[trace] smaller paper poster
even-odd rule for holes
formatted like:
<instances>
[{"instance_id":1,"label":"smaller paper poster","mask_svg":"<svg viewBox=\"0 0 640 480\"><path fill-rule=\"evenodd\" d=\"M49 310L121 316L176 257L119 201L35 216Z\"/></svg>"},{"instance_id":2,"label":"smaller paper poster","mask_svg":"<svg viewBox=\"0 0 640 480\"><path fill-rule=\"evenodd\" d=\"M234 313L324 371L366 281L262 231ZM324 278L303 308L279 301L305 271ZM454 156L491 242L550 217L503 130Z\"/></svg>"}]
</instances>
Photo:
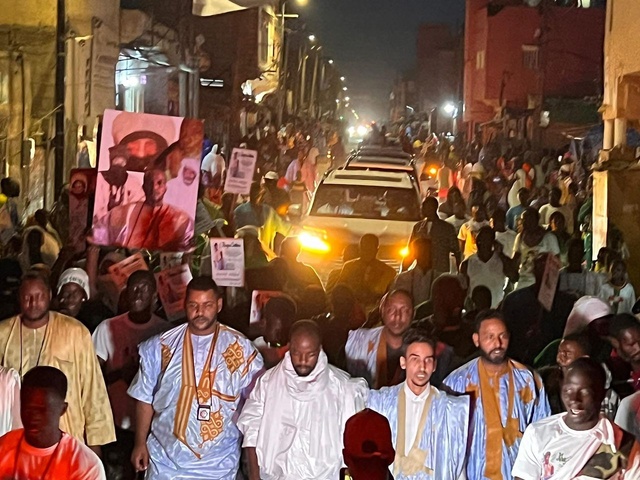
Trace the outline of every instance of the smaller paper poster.
<instances>
[{"instance_id":1,"label":"smaller paper poster","mask_svg":"<svg viewBox=\"0 0 640 480\"><path fill-rule=\"evenodd\" d=\"M270 298L281 297L286 295L282 292L277 291L253 290L252 295L250 317L250 324L252 325L260 323L262 321L264 309Z\"/></svg>"},{"instance_id":2,"label":"smaller paper poster","mask_svg":"<svg viewBox=\"0 0 640 480\"><path fill-rule=\"evenodd\" d=\"M244 273L245 265L243 239L219 238L210 238L211 249L212 271L212 277L218 286L233 287L240 287L244 286Z\"/></svg>"},{"instance_id":3,"label":"smaller paper poster","mask_svg":"<svg viewBox=\"0 0 640 480\"><path fill-rule=\"evenodd\" d=\"M559 273L561 266L560 260L554 254L547 254L547 259L541 285L538 296L538 301L547 311L551 311L559 279Z\"/></svg>"},{"instance_id":4,"label":"smaller paper poster","mask_svg":"<svg viewBox=\"0 0 640 480\"><path fill-rule=\"evenodd\" d=\"M148 270L148 267L141 253L137 252L129 257L109 267L108 270L114 283L120 291L126 287L126 284L130 275L136 271L141 270Z\"/></svg>"},{"instance_id":5,"label":"smaller paper poster","mask_svg":"<svg viewBox=\"0 0 640 480\"><path fill-rule=\"evenodd\" d=\"M71 170L69 186L69 219L68 242L70 247L76 252L81 252L85 250L86 246L86 238L88 227L91 223L92 211L94 202L97 172L97 169L87 168Z\"/></svg>"},{"instance_id":6,"label":"smaller paper poster","mask_svg":"<svg viewBox=\"0 0 640 480\"><path fill-rule=\"evenodd\" d=\"M257 151L244 149L234 148L231 157L224 187L224 191L230 193L244 195L249 195L251 184L252 183L257 159Z\"/></svg>"},{"instance_id":7,"label":"smaller paper poster","mask_svg":"<svg viewBox=\"0 0 640 480\"><path fill-rule=\"evenodd\" d=\"M188 284L192 279L192 274L187 264L181 264L159 272L155 274L159 298L169 321L175 321L184 317L184 304L186 296L186 289Z\"/></svg>"},{"instance_id":8,"label":"smaller paper poster","mask_svg":"<svg viewBox=\"0 0 640 480\"><path fill-rule=\"evenodd\" d=\"M182 264L183 252L162 252L159 257L160 263L160 269L165 270Z\"/></svg>"}]
</instances>

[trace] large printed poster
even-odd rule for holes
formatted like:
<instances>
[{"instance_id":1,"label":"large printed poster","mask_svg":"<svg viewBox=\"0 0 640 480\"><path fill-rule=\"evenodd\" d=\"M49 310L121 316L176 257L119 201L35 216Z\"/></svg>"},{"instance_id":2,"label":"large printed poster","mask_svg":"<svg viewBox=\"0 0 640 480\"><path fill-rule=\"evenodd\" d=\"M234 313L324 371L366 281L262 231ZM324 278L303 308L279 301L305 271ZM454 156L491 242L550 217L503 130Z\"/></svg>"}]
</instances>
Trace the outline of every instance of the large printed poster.
<instances>
[{"instance_id":1,"label":"large printed poster","mask_svg":"<svg viewBox=\"0 0 640 480\"><path fill-rule=\"evenodd\" d=\"M183 251L190 248L193 237L203 135L203 123L199 120L175 117L105 110L98 167L93 223L93 242L99 245L166 251Z\"/></svg>"}]
</instances>

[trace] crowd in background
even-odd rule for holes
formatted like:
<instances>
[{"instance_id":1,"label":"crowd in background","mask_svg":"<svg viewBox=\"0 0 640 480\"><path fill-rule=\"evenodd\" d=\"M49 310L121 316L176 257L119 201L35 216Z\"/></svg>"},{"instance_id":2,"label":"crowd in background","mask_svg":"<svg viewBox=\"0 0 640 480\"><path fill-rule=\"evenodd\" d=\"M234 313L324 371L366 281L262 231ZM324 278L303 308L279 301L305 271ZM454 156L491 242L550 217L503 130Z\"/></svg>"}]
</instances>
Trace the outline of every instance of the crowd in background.
<instances>
[{"instance_id":1,"label":"crowd in background","mask_svg":"<svg viewBox=\"0 0 640 480\"><path fill-rule=\"evenodd\" d=\"M10 228L1 233L3 251L0 266L0 348L0 373L16 386L23 380L23 394L0 401L0 424L7 448L15 452L15 462L0 462L0 472L31 469L20 457L22 445L54 438L61 451L78 451L74 468L93 472L85 478L102 478L92 453L65 439L72 437L101 456L109 478L134 478L135 471L148 470L151 478L179 478L181 471L193 478L335 478L344 460L355 478L380 478L372 458L380 459L385 473L390 463L395 478L580 478L640 478L633 466L640 428L640 308L627 272L630 254L621 232L611 224L606 246L593 255L591 222L593 206L592 176L579 159L564 151L533 151L510 140L467 144L431 135L420 125L402 125L393 135L375 127L365 142L398 147L416 156L416 165L438 164L434 187L425 192L421 217L408 241L409 253L398 272L378 257L379 239L373 231L345 249L342 263L325 278L298 259L302 248L290 215L291 205L307 205L324 171L342 165L348 156L340 135L327 126L288 124L279 131L253 132L239 146L258 151L258 163L250 194L243 200L222 190L228 161L213 143L205 143L196 216L196 245L180 259L190 266L194 279L186 291L184 319L170 323L158 301L154 272L161 270L159 252L142 251L149 270L132 273L114 301L108 282L109 268L133 253L91 244L90 237L81 252L68 247L68 193L63 192L51 211L40 210L23 222L19 206L19 186L11 179L2 179L1 211L8 215ZM244 238L245 286L220 289L211 280L211 238ZM16 404L36 410L37 391L50 392L53 415L48 430L23 413L21 423ZM250 323L253 291L281 292L266 303L260 322ZM355 432L357 446L344 431L350 417L367 406L366 415ZM389 420L391 438L365 428L380 421L374 411ZM591 465L599 452L619 477L600 476L601 465ZM58 464L35 462L31 467L43 477ZM405 411L397 401L413 394L419 407ZM454 432L438 451L440 439L424 431ZM200 382L220 355L210 386ZM327 397L308 412L303 401ZM306 378L319 378L326 376L319 391ZM454 395L471 394L471 400L457 404ZM10 432L23 424L23 440ZM276 439L294 435L288 447ZM281 425L298 425L295 435ZM547 285L557 272L557 288ZM55 437L59 420L63 437ZM593 433L587 442L583 429Z\"/></svg>"}]
</instances>

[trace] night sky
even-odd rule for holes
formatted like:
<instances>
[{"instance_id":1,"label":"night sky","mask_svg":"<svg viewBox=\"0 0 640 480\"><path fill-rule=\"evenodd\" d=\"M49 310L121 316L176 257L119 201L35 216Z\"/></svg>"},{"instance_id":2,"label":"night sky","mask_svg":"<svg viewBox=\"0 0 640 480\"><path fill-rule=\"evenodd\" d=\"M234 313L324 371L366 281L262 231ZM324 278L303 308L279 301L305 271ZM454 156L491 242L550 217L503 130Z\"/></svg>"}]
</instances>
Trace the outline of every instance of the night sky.
<instances>
[{"instance_id":1,"label":"night sky","mask_svg":"<svg viewBox=\"0 0 640 480\"><path fill-rule=\"evenodd\" d=\"M363 118L380 120L388 117L388 98L396 73L413 67L415 60L417 27L423 23L447 23L460 27L464 19L464 0L308 0L308 6L296 8L310 32L315 34L328 55L335 60L337 66L346 78L353 106Z\"/></svg>"}]
</instances>

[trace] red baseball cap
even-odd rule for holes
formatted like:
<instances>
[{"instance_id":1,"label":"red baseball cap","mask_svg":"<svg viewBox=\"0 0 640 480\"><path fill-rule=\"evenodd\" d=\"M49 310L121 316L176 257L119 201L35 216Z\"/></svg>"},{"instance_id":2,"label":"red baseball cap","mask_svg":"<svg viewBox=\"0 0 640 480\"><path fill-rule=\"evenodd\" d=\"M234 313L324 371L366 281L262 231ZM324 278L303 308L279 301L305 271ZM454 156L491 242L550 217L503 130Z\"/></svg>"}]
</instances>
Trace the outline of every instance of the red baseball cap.
<instances>
[{"instance_id":1,"label":"red baseball cap","mask_svg":"<svg viewBox=\"0 0 640 480\"><path fill-rule=\"evenodd\" d=\"M372 459L377 458L383 461L388 465L394 462L395 455L395 451L393 447L391 431L388 420L380 414L370 409L365 409L353 416L346 422L343 441L344 443L344 456L353 459Z\"/></svg>"}]
</instances>

